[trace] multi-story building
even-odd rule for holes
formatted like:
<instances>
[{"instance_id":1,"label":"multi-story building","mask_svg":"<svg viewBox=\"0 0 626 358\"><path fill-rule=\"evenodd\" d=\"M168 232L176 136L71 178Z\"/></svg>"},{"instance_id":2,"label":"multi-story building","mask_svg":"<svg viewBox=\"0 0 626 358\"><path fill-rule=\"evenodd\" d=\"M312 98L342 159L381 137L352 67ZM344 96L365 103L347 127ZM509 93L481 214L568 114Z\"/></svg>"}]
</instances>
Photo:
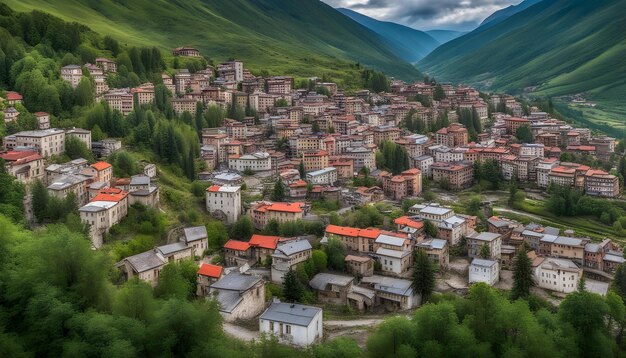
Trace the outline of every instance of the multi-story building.
<instances>
[{"instance_id":1,"label":"multi-story building","mask_svg":"<svg viewBox=\"0 0 626 358\"><path fill-rule=\"evenodd\" d=\"M240 82L244 80L244 67L242 61L235 60L220 64L217 68L217 73L218 77L227 80L233 81Z\"/></svg>"},{"instance_id":2,"label":"multi-story building","mask_svg":"<svg viewBox=\"0 0 626 358\"><path fill-rule=\"evenodd\" d=\"M246 154L239 156L230 156L228 159L228 165L230 169L236 170L242 172L249 170L255 172L268 171L272 169L272 159L269 153L265 152L258 152L250 154Z\"/></svg>"},{"instance_id":3,"label":"multi-story building","mask_svg":"<svg viewBox=\"0 0 626 358\"><path fill-rule=\"evenodd\" d=\"M279 202L257 202L251 204L249 211L251 215L253 224L257 229L261 230L271 221L275 221L279 223L301 220L304 212L304 203L298 202L289 203Z\"/></svg>"},{"instance_id":4,"label":"multi-story building","mask_svg":"<svg viewBox=\"0 0 626 358\"><path fill-rule=\"evenodd\" d=\"M95 248L100 248L103 243L103 237L109 230L112 226L118 223L127 215L128 207L128 193L118 189L110 188L104 190L98 195L92 199L90 203L81 207L79 210L80 216L82 221L89 225L92 244Z\"/></svg>"},{"instance_id":5,"label":"multi-story building","mask_svg":"<svg viewBox=\"0 0 626 358\"><path fill-rule=\"evenodd\" d=\"M206 189L206 207L208 212L215 217L220 219L230 224L234 223L240 216L242 212L241 199L241 186L225 186L213 185Z\"/></svg>"},{"instance_id":6,"label":"multi-story building","mask_svg":"<svg viewBox=\"0 0 626 358\"><path fill-rule=\"evenodd\" d=\"M312 151L304 152L302 156L303 163L305 172L308 172L320 170L329 167L329 153L325 150L318 150Z\"/></svg>"},{"instance_id":7,"label":"multi-story building","mask_svg":"<svg viewBox=\"0 0 626 358\"><path fill-rule=\"evenodd\" d=\"M340 239L344 245L350 250L362 253L375 253L374 244L375 241L381 233L381 231L377 229L362 229L332 225L327 225L325 233L325 237L326 241L332 238Z\"/></svg>"},{"instance_id":8,"label":"multi-story building","mask_svg":"<svg viewBox=\"0 0 626 358\"><path fill-rule=\"evenodd\" d=\"M368 146L360 146L356 147L350 147L346 148L346 152L343 154L347 157L353 159L354 167L354 171L358 172L364 167L369 168L370 172L376 169L375 152L375 145L373 149Z\"/></svg>"},{"instance_id":9,"label":"multi-story building","mask_svg":"<svg viewBox=\"0 0 626 358\"><path fill-rule=\"evenodd\" d=\"M80 66L76 65L68 65L61 68L61 78L65 81L69 83L72 88L76 88L80 81L82 77L82 70Z\"/></svg>"},{"instance_id":10,"label":"multi-story building","mask_svg":"<svg viewBox=\"0 0 626 358\"><path fill-rule=\"evenodd\" d=\"M282 283L285 274L290 270L295 269L297 265L305 261L311 257L312 253L312 247L308 240L293 240L278 245L272 256L271 275L271 279L273 282Z\"/></svg>"},{"instance_id":11,"label":"multi-story building","mask_svg":"<svg viewBox=\"0 0 626 358\"><path fill-rule=\"evenodd\" d=\"M106 58L98 57L100 58L96 58L96 65L101 68L104 72L105 73L111 72L115 73L117 70L117 66L115 61Z\"/></svg>"},{"instance_id":12,"label":"multi-story building","mask_svg":"<svg viewBox=\"0 0 626 358\"><path fill-rule=\"evenodd\" d=\"M60 129L51 129L19 132L4 138L5 147L10 150L19 147L25 147L36 148L41 155L45 158L54 155L62 155L65 151L65 131Z\"/></svg>"},{"instance_id":13,"label":"multi-story building","mask_svg":"<svg viewBox=\"0 0 626 358\"><path fill-rule=\"evenodd\" d=\"M108 104L112 109L120 111L125 117L127 115L134 110L134 104L133 95L127 91L123 90L115 89L116 90L111 90L104 95L103 98Z\"/></svg>"},{"instance_id":14,"label":"multi-story building","mask_svg":"<svg viewBox=\"0 0 626 358\"><path fill-rule=\"evenodd\" d=\"M437 144L442 145L453 148L464 146L468 144L468 130L464 126L460 124L454 123L448 127L442 128L435 133L435 140Z\"/></svg>"},{"instance_id":15,"label":"multi-story building","mask_svg":"<svg viewBox=\"0 0 626 358\"><path fill-rule=\"evenodd\" d=\"M548 257L538 257L533 261L534 273L534 280L538 287L558 292L566 293L570 293L577 290L578 283L583 274L583 269L571 260Z\"/></svg>"},{"instance_id":16,"label":"multi-story building","mask_svg":"<svg viewBox=\"0 0 626 358\"><path fill-rule=\"evenodd\" d=\"M146 83L131 89L132 94L137 96L137 101L140 105L153 103L155 99L155 94L154 85L151 83Z\"/></svg>"},{"instance_id":17,"label":"multi-story building","mask_svg":"<svg viewBox=\"0 0 626 358\"><path fill-rule=\"evenodd\" d=\"M619 196L619 181L616 176L600 170L595 170L591 169L585 175L585 193L590 195L613 198Z\"/></svg>"},{"instance_id":18,"label":"multi-story building","mask_svg":"<svg viewBox=\"0 0 626 358\"><path fill-rule=\"evenodd\" d=\"M317 185L333 185L338 181L337 169L333 167L329 167L310 172L306 174L307 181L312 184Z\"/></svg>"},{"instance_id":19,"label":"multi-story building","mask_svg":"<svg viewBox=\"0 0 626 358\"><path fill-rule=\"evenodd\" d=\"M483 232L467 236L466 241L467 239L468 256L474 258L480 258L483 245L487 246L489 250L489 255L488 259L492 259L495 260L500 259L501 255L502 235L497 233Z\"/></svg>"},{"instance_id":20,"label":"multi-story building","mask_svg":"<svg viewBox=\"0 0 626 358\"><path fill-rule=\"evenodd\" d=\"M394 176L392 174L385 172L381 172L380 176L383 184L383 190L385 194L395 200L401 200L409 196L418 196L421 192L421 185L422 179L420 169L414 168L402 172L398 175Z\"/></svg>"},{"instance_id":21,"label":"multi-story building","mask_svg":"<svg viewBox=\"0 0 626 358\"><path fill-rule=\"evenodd\" d=\"M38 129L41 130L49 129L50 127L50 118L48 113L44 112L37 112L33 115L35 115L37 119Z\"/></svg>"},{"instance_id":22,"label":"multi-story building","mask_svg":"<svg viewBox=\"0 0 626 358\"><path fill-rule=\"evenodd\" d=\"M183 46L185 47L179 47L172 50L172 54L175 56L197 57L201 57L200 51L195 48L187 46Z\"/></svg>"},{"instance_id":23,"label":"multi-story building","mask_svg":"<svg viewBox=\"0 0 626 358\"><path fill-rule=\"evenodd\" d=\"M197 100L189 98L178 98L176 99L172 99L171 102L174 112L178 114L182 114L184 112L188 112L193 115L195 115L197 103Z\"/></svg>"},{"instance_id":24,"label":"multi-story building","mask_svg":"<svg viewBox=\"0 0 626 358\"><path fill-rule=\"evenodd\" d=\"M272 94L287 94L291 93L293 86L293 82L294 82L292 77L282 76L275 76L277 77L272 77L266 80L267 86L267 93Z\"/></svg>"},{"instance_id":25,"label":"multi-story building","mask_svg":"<svg viewBox=\"0 0 626 358\"><path fill-rule=\"evenodd\" d=\"M451 189L458 190L471 186L473 179L473 168L470 164L459 162L455 163L451 162L436 162L431 165L432 177L435 182L447 181Z\"/></svg>"},{"instance_id":26,"label":"multi-story building","mask_svg":"<svg viewBox=\"0 0 626 358\"><path fill-rule=\"evenodd\" d=\"M39 180L44 178L45 171L43 158L39 153L32 151L8 151L10 152L0 153L0 157L5 161L5 166L8 173L13 176L19 181L24 184L29 184L36 180Z\"/></svg>"},{"instance_id":27,"label":"multi-story building","mask_svg":"<svg viewBox=\"0 0 626 358\"><path fill-rule=\"evenodd\" d=\"M499 262L495 260L491 260L474 258L468 270L469 276L469 283L483 282L491 286L495 285L499 280L499 273L500 271Z\"/></svg>"},{"instance_id":28,"label":"multi-story building","mask_svg":"<svg viewBox=\"0 0 626 358\"><path fill-rule=\"evenodd\" d=\"M66 130L66 137L73 137L81 141L88 149L92 149L92 144L91 131L89 130L74 127L70 129Z\"/></svg>"},{"instance_id":29,"label":"multi-story building","mask_svg":"<svg viewBox=\"0 0 626 358\"><path fill-rule=\"evenodd\" d=\"M544 234L539 241L539 254L559 258L564 258L572 260L580 264L583 264L585 246L590 240L578 238Z\"/></svg>"}]
</instances>

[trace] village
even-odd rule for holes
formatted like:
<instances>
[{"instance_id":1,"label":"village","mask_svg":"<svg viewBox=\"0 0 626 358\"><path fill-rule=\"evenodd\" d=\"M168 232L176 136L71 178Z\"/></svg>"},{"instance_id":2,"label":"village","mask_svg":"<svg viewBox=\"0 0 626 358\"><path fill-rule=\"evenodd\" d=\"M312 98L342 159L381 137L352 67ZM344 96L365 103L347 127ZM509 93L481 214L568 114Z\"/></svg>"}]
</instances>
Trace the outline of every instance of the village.
<instances>
[{"instance_id":1,"label":"village","mask_svg":"<svg viewBox=\"0 0 626 358\"><path fill-rule=\"evenodd\" d=\"M610 163L618 153L617 140L586 128L579 128L506 94L485 94L472 87L424 81L413 83L391 80L388 92L360 91L345 94L337 84L315 77L307 79L305 89L291 76L253 76L242 61L234 60L196 71L180 68L173 76L164 72L161 81L173 95L169 100L175 115L195 115L198 108L218 107L226 113L243 112L242 119L227 118L218 126L202 129L199 140L201 169L196 178L205 184L204 201L206 213L229 228L247 217L255 230L249 239L230 238L219 251L209 252L209 234L205 226L184 227L152 250L125 257L115 264L124 281L137 278L157 287L161 271L170 263L191 260L197 264L197 297L216 300L224 321L236 326L243 322L256 321L252 331L276 335L280 342L306 347L324 338L328 308L334 312L343 306L363 317L384 315L416 309L424 301L413 283L417 257L424 254L436 270L436 292L466 293L471 284L479 282L510 291L514 262L520 251L531 261L535 289L556 304L567 294L578 290L581 280L590 291L606 295L615 270L626 261L620 244L608 236L601 240L559 228L500 215L480 215L457 212L452 206L432 199L432 189L454 194L469 189L482 180L499 179L542 194L552 187L572 188L592 197L618 200L621 194L620 179L600 163ZM116 178L107 157L125 148L121 137L92 141L92 131L80 128L53 128L48 113L36 112L37 129L9 134L3 138L1 155L8 173L27 186L41 181L50 196L63 200L71 193L77 199L79 219L87 226L93 250L101 250L111 229L125 219L132 205L159 209L161 200L158 164L140 161L141 174ZM69 64L59 69L61 78L75 89L87 71L95 83L95 97L125 117L137 107L155 103L155 83L145 83L133 88L108 88L107 75L117 72L116 61L98 57L94 64ZM387 204L381 224L364 227L346 225L335 220L380 203ZM307 280L304 290L314 295L308 303L283 301L266 293L302 279L304 269ZM289 237L267 234L270 227L321 221L323 235L311 233ZM64 154L69 138L82 142L98 160L90 164L84 157L59 164L50 160ZM19 120L22 94L8 91L2 101L5 124ZM201 57L200 51L189 46L172 50L176 57ZM32 194L23 201L28 220L33 222ZM337 203L326 211L314 210L320 204ZM252 195L260 200L246 201Z\"/></svg>"}]
</instances>

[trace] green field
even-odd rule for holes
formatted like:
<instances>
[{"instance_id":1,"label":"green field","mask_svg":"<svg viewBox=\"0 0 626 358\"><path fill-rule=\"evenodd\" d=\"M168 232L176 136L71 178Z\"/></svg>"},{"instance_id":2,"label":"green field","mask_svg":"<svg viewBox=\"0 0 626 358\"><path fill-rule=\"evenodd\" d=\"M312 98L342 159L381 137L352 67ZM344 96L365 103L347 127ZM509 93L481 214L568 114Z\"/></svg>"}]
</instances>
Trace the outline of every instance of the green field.
<instances>
[{"instance_id":1,"label":"green field","mask_svg":"<svg viewBox=\"0 0 626 358\"><path fill-rule=\"evenodd\" d=\"M122 42L131 45L152 45L168 51L175 47L186 45L197 47L206 56L217 62L233 58L242 59L254 73L266 70L273 75L290 75L302 77L328 75L335 81L358 82L360 75L355 63L383 71L389 75L407 79L419 78L420 74L413 66L395 55L391 49L374 33L320 2L313 0L290 2L275 0L189 0L183 1L149 0L118 1L110 0L7 0L6 4L18 11L41 10L71 21L75 21L86 25L102 35L110 35Z\"/></svg>"},{"instance_id":2,"label":"green field","mask_svg":"<svg viewBox=\"0 0 626 358\"><path fill-rule=\"evenodd\" d=\"M618 237L610 226L605 225L598 221L593 217L586 217L582 216L572 217L568 217L562 216L558 217L549 212L545 206L546 202L532 199L525 199L524 202L516 204L515 209L534 215L541 217L541 224L557 227L563 230L571 229L575 231L576 235L581 236L588 236L595 240L601 240L608 237L621 243L626 243L626 238ZM516 214L502 213L502 216L513 218Z\"/></svg>"}]
</instances>

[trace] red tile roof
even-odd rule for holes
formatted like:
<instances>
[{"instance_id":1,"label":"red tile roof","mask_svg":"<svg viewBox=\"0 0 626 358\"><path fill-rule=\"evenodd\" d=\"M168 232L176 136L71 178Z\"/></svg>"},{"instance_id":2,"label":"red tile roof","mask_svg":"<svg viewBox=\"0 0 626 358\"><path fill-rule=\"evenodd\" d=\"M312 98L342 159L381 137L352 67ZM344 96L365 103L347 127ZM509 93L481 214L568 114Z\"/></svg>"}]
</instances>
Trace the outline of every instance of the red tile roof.
<instances>
[{"instance_id":1,"label":"red tile roof","mask_svg":"<svg viewBox=\"0 0 626 358\"><path fill-rule=\"evenodd\" d=\"M277 245L277 244L281 239L280 237L276 236L270 236L254 234L251 238L249 242L250 245L253 246L263 248L272 249L276 249Z\"/></svg>"},{"instance_id":2,"label":"red tile roof","mask_svg":"<svg viewBox=\"0 0 626 358\"><path fill-rule=\"evenodd\" d=\"M92 167L98 171L102 171L104 170L113 167L109 163L101 161L102 162L97 162L91 165L91 167Z\"/></svg>"},{"instance_id":3,"label":"red tile roof","mask_svg":"<svg viewBox=\"0 0 626 358\"><path fill-rule=\"evenodd\" d=\"M97 195L91 200L92 202L99 201L115 202L119 202L125 199L128 195L128 193L118 188L106 188L99 191L98 195Z\"/></svg>"},{"instance_id":4,"label":"red tile roof","mask_svg":"<svg viewBox=\"0 0 626 358\"><path fill-rule=\"evenodd\" d=\"M298 213L302 212L302 207L303 203L295 202L293 203L273 203L267 206L266 210L272 211L276 211L294 213Z\"/></svg>"},{"instance_id":5,"label":"red tile roof","mask_svg":"<svg viewBox=\"0 0 626 358\"><path fill-rule=\"evenodd\" d=\"M338 226L334 225L328 225L326 228L326 232L329 233L344 236L358 237L360 229L355 228Z\"/></svg>"},{"instance_id":6,"label":"red tile roof","mask_svg":"<svg viewBox=\"0 0 626 358\"><path fill-rule=\"evenodd\" d=\"M236 240L229 240L224 246L225 249L229 249L239 251L245 251L249 249L250 247L250 243Z\"/></svg>"},{"instance_id":7,"label":"red tile roof","mask_svg":"<svg viewBox=\"0 0 626 358\"><path fill-rule=\"evenodd\" d=\"M417 229L419 229L423 228L424 224L422 221L416 221L411 219L407 216L403 216L394 220L394 223L398 225L402 225Z\"/></svg>"},{"instance_id":8,"label":"red tile roof","mask_svg":"<svg viewBox=\"0 0 626 358\"><path fill-rule=\"evenodd\" d=\"M223 270L223 267L209 264L203 263L200 267L197 272L197 274L209 277L220 278Z\"/></svg>"},{"instance_id":9,"label":"red tile roof","mask_svg":"<svg viewBox=\"0 0 626 358\"><path fill-rule=\"evenodd\" d=\"M23 162L29 162L43 158L37 152L31 151L10 151L5 153L0 154L0 158L4 159L5 161L18 163Z\"/></svg>"},{"instance_id":10,"label":"red tile roof","mask_svg":"<svg viewBox=\"0 0 626 358\"><path fill-rule=\"evenodd\" d=\"M210 192L218 192L221 187L218 185L212 185L211 187L207 188L207 191Z\"/></svg>"},{"instance_id":11,"label":"red tile roof","mask_svg":"<svg viewBox=\"0 0 626 358\"><path fill-rule=\"evenodd\" d=\"M7 94L7 100L21 100L23 99L22 95L17 92L12 91L8 91Z\"/></svg>"}]
</instances>

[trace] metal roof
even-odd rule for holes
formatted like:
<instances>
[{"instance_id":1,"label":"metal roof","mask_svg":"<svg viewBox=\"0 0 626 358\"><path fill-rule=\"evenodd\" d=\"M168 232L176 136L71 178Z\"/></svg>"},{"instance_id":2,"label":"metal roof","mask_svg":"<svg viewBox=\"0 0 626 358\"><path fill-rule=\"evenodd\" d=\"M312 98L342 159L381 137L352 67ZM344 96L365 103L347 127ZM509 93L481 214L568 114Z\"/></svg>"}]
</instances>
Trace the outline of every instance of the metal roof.
<instances>
[{"instance_id":1,"label":"metal roof","mask_svg":"<svg viewBox=\"0 0 626 358\"><path fill-rule=\"evenodd\" d=\"M346 276L327 273L319 273L310 280L309 285L313 288L317 290L327 290L327 285L348 286L355 278L351 276Z\"/></svg>"},{"instance_id":2,"label":"metal roof","mask_svg":"<svg viewBox=\"0 0 626 358\"><path fill-rule=\"evenodd\" d=\"M208 237L207 231L205 226L198 226L194 227L184 228L184 233L186 242L190 242L205 239Z\"/></svg>"},{"instance_id":3,"label":"metal roof","mask_svg":"<svg viewBox=\"0 0 626 358\"><path fill-rule=\"evenodd\" d=\"M308 327L318 313L322 312L321 308L297 304L274 302L268 308L260 317L260 319L285 323L300 326Z\"/></svg>"}]
</instances>

